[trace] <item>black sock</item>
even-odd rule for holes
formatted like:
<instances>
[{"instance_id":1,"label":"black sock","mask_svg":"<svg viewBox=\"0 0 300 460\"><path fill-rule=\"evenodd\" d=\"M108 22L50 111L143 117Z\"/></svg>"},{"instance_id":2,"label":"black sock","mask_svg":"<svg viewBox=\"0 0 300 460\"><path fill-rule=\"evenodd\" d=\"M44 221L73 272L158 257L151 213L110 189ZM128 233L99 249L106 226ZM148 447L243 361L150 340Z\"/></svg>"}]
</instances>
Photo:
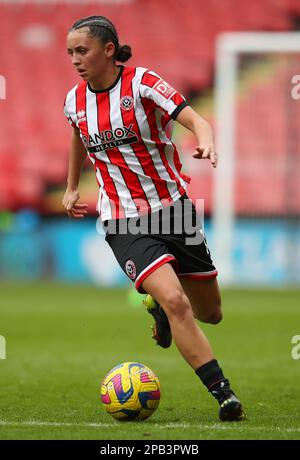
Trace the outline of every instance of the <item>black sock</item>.
<instances>
[{"instance_id":1,"label":"black sock","mask_svg":"<svg viewBox=\"0 0 300 460\"><path fill-rule=\"evenodd\" d=\"M220 386L229 385L229 381L224 377L222 369L220 368L216 359L214 359L200 367L195 371L204 385L208 388L208 392ZM224 381L223 385L220 384Z\"/></svg>"}]
</instances>

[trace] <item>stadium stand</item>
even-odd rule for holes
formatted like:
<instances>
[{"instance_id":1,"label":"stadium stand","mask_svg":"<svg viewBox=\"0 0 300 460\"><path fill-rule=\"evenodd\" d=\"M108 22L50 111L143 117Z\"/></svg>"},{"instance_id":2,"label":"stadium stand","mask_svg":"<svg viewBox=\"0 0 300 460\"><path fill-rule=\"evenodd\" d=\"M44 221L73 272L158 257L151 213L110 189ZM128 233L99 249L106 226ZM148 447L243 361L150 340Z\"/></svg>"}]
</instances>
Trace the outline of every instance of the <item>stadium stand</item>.
<instances>
[{"instance_id":1,"label":"stadium stand","mask_svg":"<svg viewBox=\"0 0 300 460\"><path fill-rule=\"evenodd\" d=\"M15 210L25 206L31 206L44 211L43 194L47 187L60 184L65 180L70 132L62 111L65 94L78 81L65 50L65 39L68 28L78 18L93 14L101 14L110 17L119 30L120 42L130 44L133 49L133 58L129 63L152 68L187 96L201 91L211 86L213 82L215 47L216 35L225 31L270 30L282 31L291 30L293 26L292 15L300 15L300 4L298 0L228 0L224 3L217 0L198 0L181 1L140 0L118 5L58 4L0 4L1 42L8 44L2 54L1 71L7 81L7 101L0 100L0 208ZM251 206L262 212L268 200L268 194L259 202L253 199L253 193L261 184L268 190L267 179L262 169L262 175L256 174L254 189L245 188L245 177L238 177L239 199L238 208L241 212ZM284 141L283 121L279 113L267 128L279 138L273 144L279 147ZM266 136L263 120L264 114L261 109L252 134L261 139L261 147ZM247 99L239 102L240 130L248 130L247 119L248 104ZM211 179L202 175L202 185L209 209L211 205ZM239 146L245 157L251 158L252 152L249 136L240 136L248 142ZM280 193L283 177L278 170L277 193ZM274 213L282 211L285 202L282 198L281 205L274 209ZM256 99L260 100L260 87L254 90ZM285 151L283 147L275 156ZM273 138L268 135L268 142ZM274 149L270 144L267 149Z\"/></svg>"}]
</instances>

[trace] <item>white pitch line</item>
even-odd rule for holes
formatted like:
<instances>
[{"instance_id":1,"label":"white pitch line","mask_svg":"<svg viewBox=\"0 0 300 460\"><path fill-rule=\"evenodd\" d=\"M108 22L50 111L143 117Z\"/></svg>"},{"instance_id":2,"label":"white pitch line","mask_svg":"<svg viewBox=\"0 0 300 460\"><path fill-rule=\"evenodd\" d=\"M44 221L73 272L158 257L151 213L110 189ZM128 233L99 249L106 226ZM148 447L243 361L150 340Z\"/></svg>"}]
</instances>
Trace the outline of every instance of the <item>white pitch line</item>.
<instances>
[{"instance_id":1,"label":"white pitch line","mask_svg":"<svg viewBox=\"0 0 300 460\"><path fill-rule=\"evenodd\" d=\"M233 431L253 431L284 432L288 433L293 432L300 432L300 427L296 428L264 427L266 426L252 426L247 424L247 422L242 422L238 425L234 424L218 425L214 424L210 425L198 424L173 423L161 424L156 423L155 425L147 424L148 428L152 427L159 428L171 428L190 429L192 428L224 431L228 430ZM47 422L30 420L28 421L14 421L0 420L0 426L22 426L53 427L73 427L96 428L108 428L120 426L122 425L118 422L114 423L78 423L56 422Z\"/></svg>"},{"instance_id":2,"label":"white pitch line","mask_svg":"<svg viewBox=\"0 0 300 460\"><path fill-rule=\"evenodd\" d=\"M0 420L0 426L6 426L10 425L17 426L47 426L52 427L50 426L59 427L97 427L97 428L102 427L113 427L117 426L117 423L76 423L58 422L54 422L32 421L10 421Z\"/></svg>"}]
</instances>

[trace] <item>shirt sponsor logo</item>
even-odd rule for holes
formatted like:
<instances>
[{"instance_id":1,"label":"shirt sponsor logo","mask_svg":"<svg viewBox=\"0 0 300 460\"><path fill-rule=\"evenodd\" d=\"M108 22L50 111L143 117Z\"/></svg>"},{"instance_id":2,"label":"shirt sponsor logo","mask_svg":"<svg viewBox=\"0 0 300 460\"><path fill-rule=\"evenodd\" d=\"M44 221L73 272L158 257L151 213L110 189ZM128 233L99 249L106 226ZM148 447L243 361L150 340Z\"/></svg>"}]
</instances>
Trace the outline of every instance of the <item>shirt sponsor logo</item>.
<instances>
[{"instance_id":1,"label":"shirt sponsor logo","mask_svg":"<svg viewBox=\"0 0 300 460\"><path fill-rule=\"evenodd\" d=\"M169 100L176 92L177 91L166 82L164 80L160 79L161 80L157 81L153 87L153 91L154 90Z\"/></svg>"},{"instance_id":2,"label":"shirt sponsor logo","mask_svg":"<svg viewBox=\"0 0 300 460\"><path fill-rule=\"evenodd\" d=\"M139 141L138 136L132 128L133 124L132 123L129 127L125 126L117 128L114 130L109 130L101 131L99 134L95 133L87 138L87 136L82 136L83 141L90 154L91 153L100 152L102 151L137 142Z\"/></svg>"},{"instance_id":3,"label":"shirt sponsor logo","mask_svg":"<svg viewBox=\"0 0 300 460\"><path fill-rule=\"evenodd\" d=\"M120 106L122 110L127 111L132 109L134 105L134 99L130 96L123 96L120 101Z\"/></svg>"}]
</instances>

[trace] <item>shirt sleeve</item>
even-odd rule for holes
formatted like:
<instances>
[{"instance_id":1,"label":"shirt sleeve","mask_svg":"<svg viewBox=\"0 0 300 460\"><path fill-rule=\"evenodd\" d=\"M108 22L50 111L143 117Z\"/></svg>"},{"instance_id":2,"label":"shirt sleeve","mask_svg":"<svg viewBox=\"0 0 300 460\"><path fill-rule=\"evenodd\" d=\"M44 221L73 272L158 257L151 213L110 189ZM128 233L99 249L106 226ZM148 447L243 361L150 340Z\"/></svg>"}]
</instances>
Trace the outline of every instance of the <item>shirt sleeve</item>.
<instances>
[{"instance_id":1,"label":"shirt sleeve","mask_svg":"<svg viewBox=\"0 0 300 460\"><path fill-rule=\"evenodd\" d=\"M176 118L183 108L189 105L184 96L180 93L153 71L147 70L143 75L141 80L140 87L140 96L143 98L152 100L157 106L167 112L170 117L175 120Z\"/></svg>"},{"instance_id":2,"label":"shirt sleeve","mask_svg":"<svg viewBox=\"0 0 300 460\"><path fill-rule=\"evenodd\" d=\"M73 128L77 127L75 122L72 118L71 114L70 114L66 103L66 99L65 98L64 107L64 113L67 118L68 121Z\"/></svg>"},{"instance_id":3,"label":"shirt sleeve","mask_svg":"<svg viewBox=\"0 0 300 460\"><path fill-rule=\"evenodd\" d=\"M72 88L67 94L64 103L64 113L68 120L70 124L73 128L78 127L77 120L76 98L76 94L78 86L78 84Z\"/></svg>"}]
</instances>

